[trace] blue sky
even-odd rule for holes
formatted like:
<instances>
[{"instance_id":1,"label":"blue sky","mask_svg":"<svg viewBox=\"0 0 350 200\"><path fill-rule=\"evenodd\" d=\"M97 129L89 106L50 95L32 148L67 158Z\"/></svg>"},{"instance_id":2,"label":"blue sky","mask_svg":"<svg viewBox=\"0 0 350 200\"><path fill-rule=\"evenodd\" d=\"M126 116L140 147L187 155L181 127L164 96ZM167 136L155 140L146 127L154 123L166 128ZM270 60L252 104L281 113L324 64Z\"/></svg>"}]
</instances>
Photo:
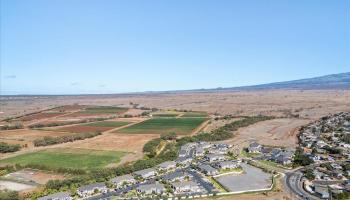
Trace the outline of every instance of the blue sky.
<instances>
[{"instance_id":1,"label":"blue sky","mask_svg":"<svg viewBox=\"0 0 350 200\"><path fill-rule=\"evenodd\" d=\"M252 1L248 0L213 1L199 0L156 1L114 0L49 0L1 0L1 94L64 94L87 93L112 93L239 86L297 79L350 71L350 1L344 0L305 1L299 0L277 0L273 1L261 0Z\"/></svg>"}]
</instances>

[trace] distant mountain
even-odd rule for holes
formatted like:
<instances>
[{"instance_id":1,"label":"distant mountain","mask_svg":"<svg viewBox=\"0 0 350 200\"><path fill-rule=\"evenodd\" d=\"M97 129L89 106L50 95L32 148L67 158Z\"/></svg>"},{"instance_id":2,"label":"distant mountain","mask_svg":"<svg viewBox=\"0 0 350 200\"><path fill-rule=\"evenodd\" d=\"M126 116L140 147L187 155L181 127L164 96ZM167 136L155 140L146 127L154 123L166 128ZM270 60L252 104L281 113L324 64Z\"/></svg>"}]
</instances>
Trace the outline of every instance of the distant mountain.
<instances>
[{"instance_id":1,"label":"distant mountain","mask_svg":"<svg viewBox=\"0 0 350 200\"><path fill-rule=\"evenodd\" d=\"M350 72L346 72L348 73L344 73L328 75L319 77L303 79L291 81L280 82L258 85L245 87L247 88L258 89L350 89Z\"/></svg>"},{"instance_id":2,"label":"distant mountain","mask_svg":"<svg viewBox=\"0 0 350 200\"><path fill-rule=\"evenodd\" d=\"M227 91L234 90L253 90L276 89L302 89L306 90L317 89L350 89L350 72L346 72L348 73L344 73L328 75L319 77L303 79L290 81L280 82L271 83L258 85L238 87L223 88L211 89L213 90L224 91L229 90Z\"/></svg>"}]
</instances>

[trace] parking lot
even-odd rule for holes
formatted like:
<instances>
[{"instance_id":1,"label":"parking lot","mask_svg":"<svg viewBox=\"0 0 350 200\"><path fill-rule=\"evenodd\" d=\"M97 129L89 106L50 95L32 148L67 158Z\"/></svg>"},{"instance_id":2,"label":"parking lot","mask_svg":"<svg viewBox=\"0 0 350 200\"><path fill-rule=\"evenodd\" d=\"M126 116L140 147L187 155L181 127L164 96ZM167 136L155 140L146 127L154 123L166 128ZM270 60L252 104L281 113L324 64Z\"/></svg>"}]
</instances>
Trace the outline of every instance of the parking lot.
<instances>
[{"instance_id":1,"label":"parking lot","mask_svg":"<svg viewBox=\"0 0 350 200\"><path fill-rule=\"evenodd\" d=\"M235 174L233 174L217 177L215 179L228 190L231 192L246 191L264 189L268 188L272 185L271 175L262 171L261 169L242 163L241 165L245 173L239 175Z\"/></svg>"}]
</instances>

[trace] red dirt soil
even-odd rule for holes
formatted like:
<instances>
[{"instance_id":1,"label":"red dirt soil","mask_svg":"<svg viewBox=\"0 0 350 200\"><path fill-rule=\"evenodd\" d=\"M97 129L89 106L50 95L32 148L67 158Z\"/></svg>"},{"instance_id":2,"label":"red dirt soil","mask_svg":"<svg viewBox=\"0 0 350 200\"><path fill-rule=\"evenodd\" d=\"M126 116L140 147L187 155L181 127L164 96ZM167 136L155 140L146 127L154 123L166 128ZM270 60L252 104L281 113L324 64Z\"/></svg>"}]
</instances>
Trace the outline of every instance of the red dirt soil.
<instances>
[{"instance_id":1,"label":"red dirt soil","mask_svg":"<svg viewBox=\"0 0 350 200\"><path fill-rule=\"evenodd\" d=\"M27 115L29 116L24 116L18 119L24 121L29 121L42 119L54 117L65 114L63 113L36 113L38 114Z\"/></svg>"}]
</instances>

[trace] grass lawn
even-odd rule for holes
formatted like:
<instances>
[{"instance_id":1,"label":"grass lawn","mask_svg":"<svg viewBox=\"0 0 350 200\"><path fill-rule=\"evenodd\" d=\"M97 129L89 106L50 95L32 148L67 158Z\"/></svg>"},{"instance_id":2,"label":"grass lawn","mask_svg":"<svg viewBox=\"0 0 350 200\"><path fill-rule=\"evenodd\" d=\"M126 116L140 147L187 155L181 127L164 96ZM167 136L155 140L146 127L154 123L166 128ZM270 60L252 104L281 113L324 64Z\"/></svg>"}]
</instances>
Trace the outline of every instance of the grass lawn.
<instances>
[{"instance_id":1,"label":"grass lawn","mask_svg":"<svg viewBox=\"0 0 350 200\"><path fill-rule=\"evenodd\" d=\"M218 172L220 172L220 174L233 172L238 173L244 172L242 171L244 170L240 167L236 168L228 169L222 169Z\"/></svg>"},{"instance_id":2,"label":"grass lawn","mask_svg":"<svg viewBox=\"0 0 350 200\"><path fill-rule=\"evenodd\" d=\"M87 114L114 114L121 113L127 111L127 108L116 107L110 106L100 106L96 107L89 107L84 110L83 110L78 113Z\"/></svg>"},{"instance_id":3,"label":"grass lawn","mask_svg":"<svg viewBox=\"0 0 350 200\"><path fill-rule=\"evenodd\" d=\"M211 177L209 177L209 180L214 186L216 188L221 192L228 192L228 190L217 181L216 180L215 178Z\"/></svg>"},{"instance_id":4,"label":"grass lawn","mask_svg":"<svg viewBox=\"0 0 350 200\"><path fill-rule=\"evenodd\" d=\"M194 130L200 125L208 119L205 118L153 118L143 122L133 125L117 131L117 132L121 133L138 134L158 134L165 133L174 132L179 135L182 135L189 134Z\"/></svg>"},{"instance_id":5,"label":"grass lawn","mask_svg":"<svg viewBox=\"0 0 350 200\"><path fill-rule=\"evenodd\" d=\"M242 156L245 157L254 158L260 156L262 155L259 153L251 153L247 152L244 150L242 150L241 153Z\"/></svg>"},{"instance_id":6,"label":"grass lawn","mask_svg":"<svg viewBox=\"0 0 350 200\"><path fill-rule=\"evenodd\" d=\"M287 169L291 168L291 166L284 166L275 162L267 160L258 160L260 161L256 161L260 163L260 164L264 164L263 165L272 167L274 169L278 168Z\"/></svg>"},{"instance_id":7,"label":"grass lawn","mask_svg":"<svg viewBox=\"0 0 350 200\"><path fill-rule=\"evenodd\" d=\"M184 115L180 116L183 117L206 117L209 115L207 113L203 112L185 112Z\"/></svg>"},{"instance_id":8,"label":"grass lawn","mask_svg":"<svg viewBox=\"0 0 350 200\"><path fill-rule=\"evenodd\" d=\"M118 163L121 157L127 153L115 151L104 151L84 149L68 149L58 148L56 149L52 149L42 150L37 152L25 154L1 160L0 159L0 164L19 164L26 165L30 164L43 165L54 169L61 168L86 169L86 170L100 168L104 167L111 163Z\"/></svg>"},{"instance_id":9,"label":"grass lawn","mask_svg":"<svg viewBox=\"0 0 350 200\"><path fill-rule=\"evenodd\" d=\"M130 122L116 121L100 121L102 122L97 122L86 124L84 124L84 126L88 126L101 127L120 127L125 125L130 124Z\"/></svg>"}]
</instances>

